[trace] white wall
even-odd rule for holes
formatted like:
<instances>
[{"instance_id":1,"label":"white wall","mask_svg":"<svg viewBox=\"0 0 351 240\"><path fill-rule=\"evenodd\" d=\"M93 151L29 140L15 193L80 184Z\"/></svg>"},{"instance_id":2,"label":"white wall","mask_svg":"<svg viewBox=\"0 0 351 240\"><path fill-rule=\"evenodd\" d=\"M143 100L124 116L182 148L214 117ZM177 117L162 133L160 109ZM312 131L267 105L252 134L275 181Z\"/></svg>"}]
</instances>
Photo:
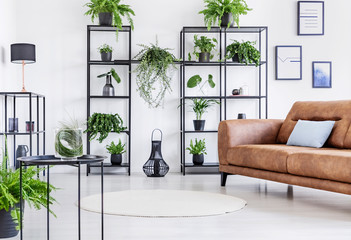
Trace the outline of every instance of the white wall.
<instances>
[{"instance_id":1,"label":"white wall","mask_svg":"<svg viewBox=\"0 0 351 240\"><path fill-rule=\"evenodd\" d=\"M325 36L297 36L297 0L247 0L248 6L254 9L246 16L241 17L241 26L269 26L269 118L284 118L293 103L298 100L329 100L350 98L351 78L348 69L351 64L348 54L351 50L351 34L345 26L351 21L349 12L351 2L344 0L325 0ZM83 122L86 115L86 25L90 24L90 18L85 15L84 0L63 0L59 1L47 0L33 0L29 1L6 1L7 5L0 5L1 46L5 46L5 63L0 59L1 90L20 90L20 68L9 64L9 42L12 38L4 40L3 36L13 34L14 29L2 20L8 15L16 15L16 41L34 43L37 47L37 63L26 66L26 84L27 90L47 95L47 153L53 153L53 131L60 120L68 119L67 115L73 116ZM178 74L174 75L172 86L173 92L167 95L163 109L150 109L137 94L134 74L132 81L132 132L132 172L139 172L150 153L150 137L152 129L160 128L164 131L163 154L164 158L170 166L172 171L179 171L179 109L178 111L179 81ZM131 5L136 14L134 18L135 28L132 39L133 56L141 49L135 44L154 42L157 35L160 46L173 48L175 56L179 56L179 32L183 26L203 26L203 17L197 13L204 7L203 0L136 0L123 2ZM275 81L274 50L275 45L303 45L303 81ZM333 89L312 89L312 63L315 59L333 61ZM10 70L12 81L17 83L8 87L2 85L9 76ZM212 151L211 155L215 155L215 145L211 146ZM11 2L16 2L16 9ZM103 144L100 148L103 152Z\"/></svg>"}]
</instances>

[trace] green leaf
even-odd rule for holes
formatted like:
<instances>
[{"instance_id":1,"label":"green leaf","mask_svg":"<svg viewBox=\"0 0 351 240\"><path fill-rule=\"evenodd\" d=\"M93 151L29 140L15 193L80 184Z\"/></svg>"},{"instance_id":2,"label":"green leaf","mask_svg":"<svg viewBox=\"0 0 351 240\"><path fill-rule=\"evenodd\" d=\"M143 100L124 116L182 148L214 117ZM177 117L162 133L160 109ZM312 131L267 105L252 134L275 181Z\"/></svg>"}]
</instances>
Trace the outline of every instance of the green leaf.
<instances>
[{"instance_id":1,"label":"green leaf","mask_svg":"<svg viewBox=\"0 0 351 240\"><path fill-rule=\"evenodd\" d=\"M213 77L210 73L208 76L208 82L211 88L214 88L216 85L213 80Z\"/></svg>"},{"instance_id":2,"label":"green leaf","mask_svg":"<svg viewBox=\"0 0 351 240\"><path fill-rule=\"evenodd\" d=\"M201 83L202 79L199 75L195 75L191 77L187 82L187 87L189 88L193 88L197 86L197 85Z\"/></svg>"},{"instance_id":3,"label":"green leaf","mask_svg":"<svg viewBox=\"0 0 351 240\"><path fill-rule=\"evenodd\" d=\"M121 80L119 76L115 70L116 69L111 68L110 72L112 76L116 81L118 84L122 81Z\"/></svg>"},{"instance_id":4,"label":"green leaf","mask_svg":"<svg viewBox=\"0 0 351 240\"><path fill-rule=\"evenodd\" d=\"M101 74L97 76L99 78L108 76L108 73L103 73L105 74Z\"/></svg>"}]
</instances>

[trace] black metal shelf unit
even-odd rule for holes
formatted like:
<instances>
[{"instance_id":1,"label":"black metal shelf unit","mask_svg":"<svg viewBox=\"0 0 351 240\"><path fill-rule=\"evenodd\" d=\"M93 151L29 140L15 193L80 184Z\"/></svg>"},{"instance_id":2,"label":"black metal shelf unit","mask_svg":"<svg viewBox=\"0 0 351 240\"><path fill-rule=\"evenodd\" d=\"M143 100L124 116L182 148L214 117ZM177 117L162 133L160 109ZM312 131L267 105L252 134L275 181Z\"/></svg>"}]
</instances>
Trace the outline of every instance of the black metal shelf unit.
<instances>
[{"instance_id":1,"label":"black metal shelf unit","mask_svg":"<svg viewBox=\"0 0 351 240\"><path fill-rule=\"evenodd\" d=\"M0 97L2 97L3 109L4 113L3 117L4 125L1 130L0 135L5 135L13 139L13 151L14 167L16 164L16 145L18 141L17 136L29 136L29 155L33 156L34 152L33 149L34 141L36 141L36 149L35 154L38 155L42 154L45 155L45 96L43 95L31 92L0 92ZM30 122L34 121L35 126L34 132L30 126L29 131L23 131L9 132L8 125L8 118L16 118L20 115L17 112L19 108L18 103L22 108L28 106L28 119L25 119ZM20 126L25 124L25 120L19 119L18 125ZM20 100L28 101L25 103L19 103L19 99ZM12 107L12 114L9 113L11 110ZM34 136L37 139L33 139Z\"/></svg>"},{"instance_id":2,"label":"black metal shelf unit","mask_svg":"<svg viewBox=\"0 0 351 240\"><path fill-rule=\"evenodd\" d=\"M128 131L122 131L121 134L127 134L127 162L125 162L120 165L113 165L109 163L104 163L104 167L123 168L127 168L128 175L130 175L131 165L131 70L132 72L131 66L132 62L131 55L131 26L124 26L119 30L119 34L128 34L128 59L122 59L114 60L107 62L105 61L91 60L90 52L91 48L91 32L115 32L117 28L113 27L96 25L88 25L87 28L87 120L91 115L91 101L95 99L114 100L123 100L128 102L128 119L127 123ZM91 66L95 65L104 66L113 65L118 66L128 66L128 95L122 96L109 96L91 95ZM90 168L95 167L100 167L100 164L87 164L87 177L90 172ZM90 143L87 137L87 154L90 154Z\"/></svg>"},{"instance_id":3,"label":"black metal shelf unit","mask_svg":"<svg viewBox=\"0 0 351 240\"><path fill-rule=\"evenodd\" d=\"M220 121L227 119L227 101L246 100L258 101L258 116L261 120L263 114L265 119L267 118L268 112L267 100L268 86L268 27L264 26L252 26L248 27L234 27L228 28L212 27L209 32L206 27L183 27L180 33L180 57L182 60L180 67L180 133L181 155L180 163L181 165L181 171L185 176L186 168L200 168L219 167L218 161L207 161L202 165L196 165L186 162L185 155L186 144L185 141L186 134L210 134L217 133L217 130L212 130L198 131L188 130L185 123L186 117L185 104L184 104L187 99L199 98L212 99L216 99L220 101L219 118ZM219 59L223 59L225 55L227 43L227 36L234 34L256 34L258 38L258 49L261 53L261 60L259 66L257 67L259 72L258 77L258 94L245 96L243 95L235 96L227 95L227 68L232 67L236 68L240 67L253 68L255 64L249 64L247 65L226 60L222 61L211 61L207 63L203 63L192 61L186 61L187 53L185 49L186 39L187 34L217 34L218 38L219 55ZM194 68L197 67L218 67L219 71L219 96L187 96L185 91L186 87L186 78L185 74L188 67ZM262 53L264 53L264 58L262 57Z\"/></svg>"}]
</instances>

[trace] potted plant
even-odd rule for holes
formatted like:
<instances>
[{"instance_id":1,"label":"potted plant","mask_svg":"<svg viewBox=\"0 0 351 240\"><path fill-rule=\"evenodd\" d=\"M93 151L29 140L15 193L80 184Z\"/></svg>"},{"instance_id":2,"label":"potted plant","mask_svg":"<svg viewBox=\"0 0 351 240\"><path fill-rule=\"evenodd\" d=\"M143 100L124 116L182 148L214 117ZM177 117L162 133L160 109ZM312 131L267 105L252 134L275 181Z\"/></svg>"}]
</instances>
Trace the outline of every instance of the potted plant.
<instances>
[{"instance_id":1,"label":"potted plant","mask_svg":"<svg viewBox=\"0 0 351 240\"><path fill-rule=\"evenodd\" d=\"M106 83L104 87L103 88L103 96L115 96L115 93L114 88L111 81L111 75L119 85L120 81L121 83L121 80L119 76L115 70L114 68L111 68L109 72L101 74L97 76L99 78L106 77Z\"/></svg>"},{"instance_id":2,"label":"potted plant","mask_svg":"<svg viewBox=\"0 0 351 240\"><path fill-rule=\"evenodd\" d=\"M8 159L7 139L5 135L5 149L2 153L2 162L0 166L0 238L8 238L16 236L20 227L20 191L19 193L20 185L20 169L13 170L9 165ZM36 166L32 166L25 169L23 169L22 182L23 204L25 200L29 206L39 210L42 207L47 208L47 183L41 180L37 176L38 173L44 170L43 168L37 168ZM57 189L53 186L49 184L49 191L51 192ZM51 196L48 203L51 204L57 201ZM55 215L51 210L50 212Z\"/></svg>"},{"instance_id":3,"label":"potted plant","mask_svg":"<svg viewBox=\"0 0 351 240\"><path fill-rule=\"evenodd\" d=\"M204 0L206 5L204 10L200 11L199 14L204 14L204 20L207 27L209 31L212 25L215 25L217 21L219 27L226 27L228 28L233 26L234 21L239 28L239 15L246 15L248 11L253 10L249 8L245 0Z\"/></svg>"},{"instance_id":4,"label":"potted plant","mask_svg":"<svg viewBox=\"0 0 351 240\"><path fill-rule=\"evenodd\" d=\"M140 95L150 107L156 108L162 105L163 101L166 91L172 92L171 85L171 77L172 71L176 69L175 61L178 61L173 54L169 52L170 48L159 48L157 40L155 44L151 44L151 46L143 45L138 45L144 48L133 58L140 61L140 63L135 70L136 74L137 89Z\"/></svg>"},{"instance_id":5,"label":"potted plant","mask_svg":"<svg viewBox=\"0 0 351 240\"><path fill-rule=\"evenodd\" d=\"M101 45L98 49L100 53L101 57L101 60L106 62L107 61L111 61L112 57L113 48L107 44L102 44L104 45Z\"/></svg>"},{"instance_id":6,"label":"potted plant","mask_svg":"<svg viewBox=\"0 0 351 240\"><path fill-rule=\"evenodd\" d=\"M205 143L205 139L201 140L198 141L196 137L195 140L195 144L193 144L193 140L191 138L189 147L186 148L186 150L188 150L190 154L193 154L192 160L194 165L202 165L204 162L204 154L207 154L206 149Z\"/></svg>"},{"instance_id":7,"label":"potted plant","mask_svg":"<svg viewBox=\"0 0 351 240\"><path fill-rule=\"evenodd\" d=\"M105 139L106 139L110 132L114 132L119 133L127 128L123 126L123 121L121 117L116 113L117 114L111 114L95 113L91 116L90 116L87 122L87 129L83 132L85 133L89 132L89 141L91 141L96 138L99 133L99 137L97 139L100 143Z\"/></svg>"},{"instance_id":8,"label":"potted plant","mask_svg":"<svg viewBox=\"0 0 351 240\"><path fill-rule=\"evenodd\" d=\"M192 104L191 106L196 116L196 120L193 120L194 127L195 131L203 131L204 129L205 124L205 120L202 120L202 117L205 112L207 112L207 109L215 104L219 104L220 102L216 100L212 99L198 98L193 98L192 100Z\"/></svg>"},{"instance_id":9,"label":"potted plant","mask_svg":"<svg viewBox=\"0 0 351 240\"><path fill-rule=\"evenodd\" d=\"M213 80L213 76L210 74L209 73L208 78L200 87L200 83L202 82L202 79L200 75L195 75L189 78L187 82L187 87L190 88L196 88L194 87L199 86L201 92L204 93L202 89L207 82L211 88L214 88L216 84L215 83Z\"/></svg>"},{"instance_id":10,"label":"potted plant","mask_svg":"<svg viewBox=\"0 0 351 240\"><path fill-rule=\"evenodd\" d=\"M77 121L76 123L70 124L61 123L61 127L60 128L55 130L55 157L59 157L63 159L75 159L83 155L83 151L82 130L83 129L79 128Z\"/></svg>"},{"instance_id":11,"label":"potted plant","mask_svg":"<svg viewBox=\"0 0 351 240\"><path fill-rule=\"evenodd\" d=\"M197 35L194 35L194 49L193 53L199 61L200 62L208 62L215 56L211 53L215 48L217 43L217 39L213 38L211 39L205 36L200 36L200 38L199 39ZM189 61L191 61L191 56L189 52L188 58L189 56Z\"/></svg>"},{"instance_id":12,"label":"potted plant","mask_svg":"<svg viewBox=\"0 0 351 240\"><path fill-rule=\"evenodd\" d=\"M116 27L116 36L118 39L118 31L122 29L122 17L126 17L133 31L134 27L133 21L131 15L135 16L134 12L129 5L121 4L121 0L91 0L89 3L85 4L89 9L84 15L90 15L93 23L96 17L99 17L99 21L100 25L111 26Z\"/></svg>"},{"instance_id":13,"label":"potted plant","mask_svg":"<svg viewBox=\"0 0 351 240\"><path fill-rule=\"evenodd\" d=\"M108 144L106 147L106 148L111 155L111 163L114 165L121 165L122 161L122 154L126 152L125 148L125 144L122 144L121 140L119 138L119 141L117 145L112 141L109 146Z\"/></svg>"},{"instance_id":14,"label":"potted plant","mask_svg":"<svg viewBox=\"0 0 351 240\"><path fill-rule=\"evenodd\" d=\"M226 58L228 59L232 58L233 62L245 63L246 65L249 64L254 63L256 67L260 64L260 60L261 56L260 52L254 47L255 43L255 42L246 41L241 43L235 40L231 44L226 47Z\"/></svg>"}]
</instances>

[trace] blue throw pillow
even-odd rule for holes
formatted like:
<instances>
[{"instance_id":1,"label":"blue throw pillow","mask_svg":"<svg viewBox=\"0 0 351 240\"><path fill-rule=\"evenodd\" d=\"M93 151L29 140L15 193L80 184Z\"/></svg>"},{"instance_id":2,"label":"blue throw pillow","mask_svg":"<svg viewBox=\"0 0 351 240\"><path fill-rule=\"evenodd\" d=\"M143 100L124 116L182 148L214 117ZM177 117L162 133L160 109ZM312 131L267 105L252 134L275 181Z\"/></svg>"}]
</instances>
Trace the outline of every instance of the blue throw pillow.
<instances>
[{"instance_id":1,"label":"blue throw pillow","mask_svg":"<svg viewBox=\"0 0 351 240\"><path fill-rule=\"evenodd\" d=\"M322 147L328 138L333 128L335 121L312 121L298 120L298 121L293 130L288 140L287 145L300 146L320 148Z\"/></svg>"}]
</instances>

